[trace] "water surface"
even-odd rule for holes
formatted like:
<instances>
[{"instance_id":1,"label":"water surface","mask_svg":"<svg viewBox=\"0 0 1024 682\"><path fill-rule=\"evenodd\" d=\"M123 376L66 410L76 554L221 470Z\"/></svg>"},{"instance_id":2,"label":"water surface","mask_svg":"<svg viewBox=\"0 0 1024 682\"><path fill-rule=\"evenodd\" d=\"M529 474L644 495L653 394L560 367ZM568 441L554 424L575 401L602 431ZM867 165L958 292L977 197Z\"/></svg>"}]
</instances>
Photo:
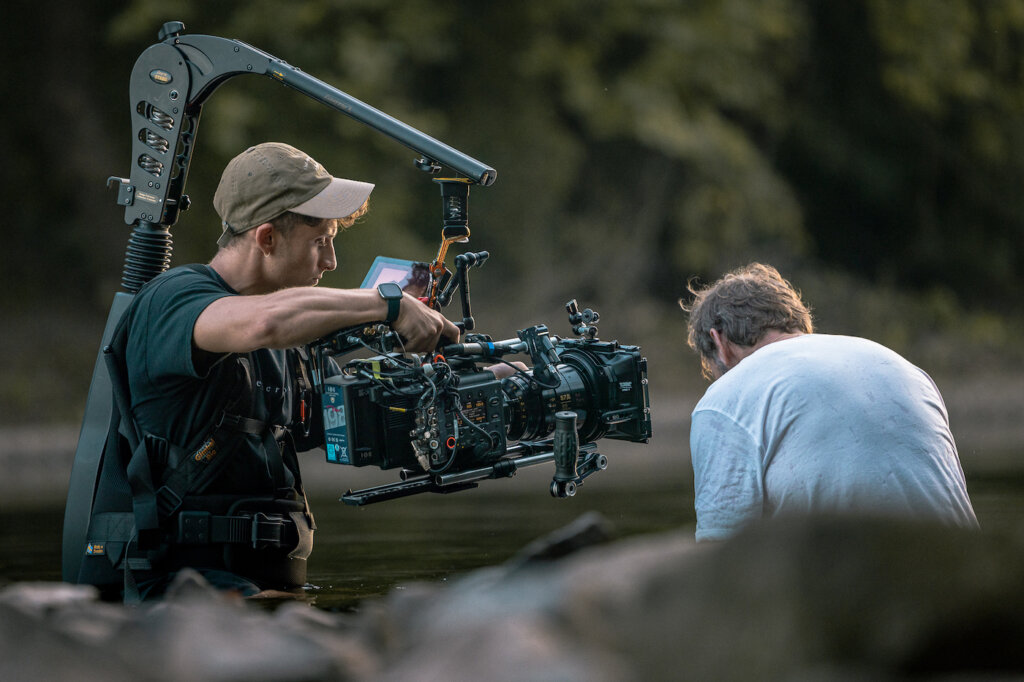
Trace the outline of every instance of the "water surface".
<instances>
[{"instance_id":1,"label":"water surface","mask_svg":"<svg viewBox=\"0 0 1024 682\"><path fill-rule=\"evenodd\" d=\"M586 484L575 498L560 500L549 497L544 486L524 485L524 481L490 482L481 488L449 495L426 494L359 508L347 506L328 496L311 500L318 526L315 549L310 561L308 599L318 607L331 610L353 610L363 600L416 581L442 581L476 568L502 563L535 539L564 526L589 510L603 514L617 537L681 528L692 531L694 520L692 491L681 489L675 480L669 483ZM60 581L60 552L63 509L58 505L39 508L5 511L0 526L0 586L13 581L35 580ZM1017 476L988 476L968 481L972 499L983 529L999 532L1024 528L1024 478Z\"/></svg>"},{"instance_id":2,"label":"water surface","mask_svg":"<svg viewBox=\"0 0 1024 682\"><path fill-rule=\"evenodd\" d=\"M350 507L330 497L310 499L318 527L308 573L310 600L318 607L348 611L365 598L380 595L405 582L441 580L480 567L502 563L535 539L562 527L588 511L598 511L608 521L615 537L658 531L693 523L693 495L668 487L656 490L584 485L576 497L562 500L551 498L543 487L500 481L483 488L447 495L428 494L361 507ZM0 529L0 584L29 580L59 581L63 509L58 506L6 511Z\"/></svg>"}]
</instances>

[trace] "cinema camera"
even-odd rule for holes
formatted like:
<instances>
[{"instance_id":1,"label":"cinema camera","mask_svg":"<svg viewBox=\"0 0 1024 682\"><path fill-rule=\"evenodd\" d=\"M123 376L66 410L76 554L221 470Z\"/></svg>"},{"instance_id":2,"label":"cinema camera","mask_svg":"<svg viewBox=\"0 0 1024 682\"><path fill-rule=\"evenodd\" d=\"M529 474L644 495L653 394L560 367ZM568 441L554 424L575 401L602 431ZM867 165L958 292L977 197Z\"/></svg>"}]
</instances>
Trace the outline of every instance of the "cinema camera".
<instances>
[{"instance_id":1,"label":"cinema camera","mask_svg":"<svg viewBox=\"0 0 1024 682\"><path fill-rule=\"evenodd\" d=\"M545 325L536 325L518 332L518 338L494 342L483 334L469 334L464 343L448 345L428 358L392 352L347 362L340 375L321 380L327 460L334 463L402 470L400 482L347 493L341 499L351 505L362 505L425 492L448 493L475 487L480 480L513 476L519 468L554 461L555 473L549 489L555 497L571 497L586 477L607 467L606 457L596 451L595 441L605 438L647 443L651 433L646 361L636 347L596 339L598 314L590 309L580 311L574 299L566 305L576 338L552 337ZM374 338L378 348L389 343L388 333L380 327L339 332L314 345L315 371L322 378L325 354L367 344L366 336ZM501 380L480 365L514 354L527 354L534 367Z\"/></svg>"}]
</instances>

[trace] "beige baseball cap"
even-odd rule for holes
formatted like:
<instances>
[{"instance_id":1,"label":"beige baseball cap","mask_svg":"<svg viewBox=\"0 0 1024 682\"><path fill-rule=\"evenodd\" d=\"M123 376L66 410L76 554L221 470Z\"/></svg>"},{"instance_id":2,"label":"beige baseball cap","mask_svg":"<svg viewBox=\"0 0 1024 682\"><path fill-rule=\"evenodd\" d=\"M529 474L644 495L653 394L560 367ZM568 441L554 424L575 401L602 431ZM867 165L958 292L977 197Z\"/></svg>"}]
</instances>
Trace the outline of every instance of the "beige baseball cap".
<instances>
[{"instance_id":1,"label":"beige baseball cap","mask_svg":"<svg viewBox=\"0 0 1024 682\"><path fill-rule=\"evenodd\" d=\"M307 154L286 143L268 142L251 147L232 159L224 170L214 197L214 207L221 218L224 231L218 241L218 245L225 246L232 236L243 233L288 211L317 218L343 218L355 213L369 197L374 184L333 177L317 162Z\"/></svg>"}]
</instances>

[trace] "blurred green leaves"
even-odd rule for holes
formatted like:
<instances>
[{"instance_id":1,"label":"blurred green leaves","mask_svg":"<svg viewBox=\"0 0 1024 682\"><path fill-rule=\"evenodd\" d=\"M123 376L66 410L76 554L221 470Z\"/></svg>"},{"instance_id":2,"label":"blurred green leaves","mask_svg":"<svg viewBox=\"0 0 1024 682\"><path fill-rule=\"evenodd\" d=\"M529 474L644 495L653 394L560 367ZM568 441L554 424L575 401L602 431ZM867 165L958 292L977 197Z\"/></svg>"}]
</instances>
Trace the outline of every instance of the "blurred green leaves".
<instances>
[{"instance_id":1,"label":"blurred green leaves","mask_svg":"<svg viewBox=\"0 0 1024 682\"><path fill-rule=\"evenodd\" d=\"M602 310L602 336L641 336L640 343L678 343L675 302L692 276L707 280L751 260L770 261L807 290L820 315L833 329L878 331L895 344L914 344L924 332L971 327L972 338L1005 339L1024 311L1018 293L1024 286L1024 6L1019 0L929 0L838 2L803 0L552 0L533 2L322 0L227 2L133 0L119 6L58 8L14 0L6 10L11 18L12 105L5 109L3 186L15 228L0 258L9 305L28 315L42 303L92 307L101 317L116 285L128 230L103 180L127 173L129 138L126 95L132 64L168 20L182 20L188 32L242 39L498 169L497 183L471 192L472 247L493 253L485 269L474 274L477 317L498 335L534 321L555 322L569 297ZM187 189L194 204L174 228L176 263L209 259L218 230L211 202L222 167L235 153L262 140L284 140L308 151L334 173L377 183L369 216L339 240L341 266L328 283L353 287L375 254L431 259L440 229L437 186L411 164L414 152L265 78L238 77L223 85L205 104Z\"/></svg>"},{"instance_id":2,"label":"blurred green leaves","mask_svg":"<svg viewBox=\"0 0 1024 682\"><path fill-rule=\"evenodd\" d=\"M165 2L135 0L95 20L100 38L90 50L118 57L119 68L104 75L96 96L124 92L129 65L122 55L145 50L164 21L180 18L189 31L242 39L499 169L499 184L473 192L474 222L502 278L534 282L521 293L524 308L547 304L578 288L609 303L647 295L675 297L688 276L709 277L752 259L770 260L783 269L817 261L867 277L925 290L938 280L972 304L1013 302L1005 288L1019 283L1021 203L1004 195L1020 177L1022 133L1024 11L1013 1L816 3L805 0L602 1L564 0L525 3L329 1L222 3L179 1L170 16ZM410 150L269 81L240 77L229 82L206 103L188 188L195 208L175 227L182 261L208 258L217 221L209 205L221 168L237 151L264 139L282 139L309 150L335 173L377 181L373 211L366 224L345 237L345 246L359 261L377 252L386 231L388 247L428 258L436 238L436 189L410 168ZM94 144L125 150L128 134L112 126ZM970 288L945 279L948 268L966 269L973 281ZM334 284L353 284L361 268L354 262L352 277L335 277ZM72 234L88 235L98 227L72 224ZM72 184L71 192L98 191Z\"/></svg>"}]
</instances>

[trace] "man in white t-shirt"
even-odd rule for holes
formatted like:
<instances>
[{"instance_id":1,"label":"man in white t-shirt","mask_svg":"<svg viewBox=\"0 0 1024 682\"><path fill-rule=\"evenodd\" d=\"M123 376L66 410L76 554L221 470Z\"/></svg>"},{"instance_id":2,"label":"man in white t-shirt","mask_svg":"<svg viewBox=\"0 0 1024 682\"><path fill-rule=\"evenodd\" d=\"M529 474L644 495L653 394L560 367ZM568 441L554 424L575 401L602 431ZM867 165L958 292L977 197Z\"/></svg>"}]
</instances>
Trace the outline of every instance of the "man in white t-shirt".
<instances>
[{"instance_id":1,"label":"man in white t-shirt","mask_svg":"<svg viewBox=\"0 0 1024 682\"><path fill-rule=\"evenodd\" d=\"M858 513L930 520L963 527L978 527L941 395L928 375L891 350L863 338L814 334L810 313L792 286L772 267L755 263L730 273L706 289L691 290L695 297L689 311L688 344L700 354L705 376L713 381L692 414L691 451L695 478L696 540L724 539L755 518L814 513Z\"/></svg>"}]
</instances>

